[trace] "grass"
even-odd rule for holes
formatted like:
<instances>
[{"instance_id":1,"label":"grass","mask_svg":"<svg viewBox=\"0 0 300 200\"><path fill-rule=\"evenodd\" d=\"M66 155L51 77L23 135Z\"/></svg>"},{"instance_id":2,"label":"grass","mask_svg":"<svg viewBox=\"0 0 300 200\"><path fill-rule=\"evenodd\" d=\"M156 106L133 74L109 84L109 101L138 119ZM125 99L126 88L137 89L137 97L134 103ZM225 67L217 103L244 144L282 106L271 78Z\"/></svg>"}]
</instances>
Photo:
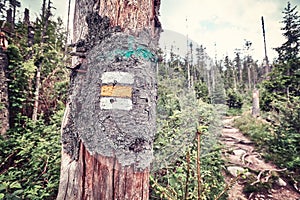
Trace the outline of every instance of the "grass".
<instances>
[{"instance_id":1,"label":"grass","mask_svg":"<svg viewBox=\"0 0 300 200\"><path fill-rule=\"evenodd\" d=\"M293 148L287 145L288 146L283 147L281 143L286 142L285 140L278 140L278 136L275 134L275 130L273 126L260 118L253 118L250 113L244 113L240 118L236 118L234 122L234 126L239 129L243 134L247 136L255 143L256 147L260 152L266 161L270 161L276 165L281 168L286 168L290 170L284 177L294 183L293 179L299 182L300 180L300 173L299 166L300 160L298 155L295 150L292 152Z\"/></svg>"},{"instance_id":2,"label":"grass","mask_svg":"<svg viewBox=\"0 0 300 200\"><path fill-rule=\"evenodd\" d=\"M242 115L242 117L235 119L234 124L244 135L248 136L252 141L256 143L256 144L260 149L266 146L269 142L275 138L272 129L270 125L259 118L254 118L248 113Z\"/></svg>"}]
</instances>

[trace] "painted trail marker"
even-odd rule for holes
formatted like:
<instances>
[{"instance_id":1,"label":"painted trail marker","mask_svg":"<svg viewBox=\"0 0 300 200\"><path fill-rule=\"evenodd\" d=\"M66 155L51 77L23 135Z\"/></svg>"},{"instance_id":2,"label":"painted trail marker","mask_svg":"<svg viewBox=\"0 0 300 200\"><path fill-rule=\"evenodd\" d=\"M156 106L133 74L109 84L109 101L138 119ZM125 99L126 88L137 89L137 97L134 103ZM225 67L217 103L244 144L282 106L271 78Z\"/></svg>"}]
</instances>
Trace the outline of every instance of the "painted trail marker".
<instances>
[{"instance_id":1,"label":"painted trail marker","mask_svg":"<svg viewBox=\"0 0 300 200\"><path fill-rule=\"evenodd\" d=\"M102 82L100 98L100 108L102 109L106 109L110 110L113 109L122 110L126 110L128 111L132 109L132 93L133 89L134 77L131 73L115 71L116 72L104 72L102 75L101 80Z\"/></svg>"},{"instance_id":2,"label":"painted trail marker","mask_svg":"<svg viewBox=\"0 0 300 200\"><path fill-rule=\"evenodd\" d=\"M149 36L141 34L137 39L125 33L116 33L107 38L92 49L87 56L87 58L82 67L88 71L84 74L79 74L74 80L69 108L71 113L68 118L68 124L64 127L62 135L65 152L76 159L80 160L80 151L81 147L78 146L80 140L88 152L92 155L100 155L112 159L116 159L121 167L129 167L134 165L136 169L148 169L153 158L153 154L152 147L154 135L156 131L156 103L157 97L156 70L156 63L153 61L154 49L147 47ZM129 58L125 55L131 55Z\"/></svg>"},{"instance_id":3,"label":"painted trail marker","mask_svg":"<svg viewBox=\"0 0 300 200\"><path fill-rule=\"evenodd\" d=\"M118 82L116 83L129 84L133 84L134 82L134 78L133 74L127 72L113 71L111 72L104 72L102 75L101 79L103 84L113 83Z\"/></svg>"}]
</instances>

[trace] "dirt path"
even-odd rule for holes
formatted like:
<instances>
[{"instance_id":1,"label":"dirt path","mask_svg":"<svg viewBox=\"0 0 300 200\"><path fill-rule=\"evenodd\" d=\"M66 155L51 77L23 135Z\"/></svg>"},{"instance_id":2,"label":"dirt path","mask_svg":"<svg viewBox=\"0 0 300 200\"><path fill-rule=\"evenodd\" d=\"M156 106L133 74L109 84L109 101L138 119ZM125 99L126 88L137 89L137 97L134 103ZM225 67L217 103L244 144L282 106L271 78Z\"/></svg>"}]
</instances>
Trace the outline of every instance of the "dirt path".
<instances>
[{"instance_id":1,"label":"dirt path","mask_svg":"<svg viewBox=\"0 0 300 200\"><path fill-rule=\"evenodd\" d=\"M223 128L221 140L224 146L223 155L226 161L226 169L225 177L227 184L233 184L230 190L228 191L229 195L229 200L300 200L300 194L295 191L291 185L287 184L287 182L280 177L285 169L280 169L270 163L265 162L261 157L259 153L255 151L254 144L237 129L231 126L234 118L227 118L223 120ZM243 190L248 190L247 194L243 194Z\"/></svg>"}]
</instances>

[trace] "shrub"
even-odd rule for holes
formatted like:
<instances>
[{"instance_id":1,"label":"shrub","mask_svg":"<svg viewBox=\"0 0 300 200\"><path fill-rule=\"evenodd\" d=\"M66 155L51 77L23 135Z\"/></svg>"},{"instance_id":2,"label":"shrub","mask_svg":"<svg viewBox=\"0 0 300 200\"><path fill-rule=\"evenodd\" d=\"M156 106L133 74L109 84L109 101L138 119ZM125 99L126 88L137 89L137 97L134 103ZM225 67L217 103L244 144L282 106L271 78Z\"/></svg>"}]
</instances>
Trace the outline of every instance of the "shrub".
<instances>
[{"instance_id":1,"label":"shrub","mask_svg":"<svg viewBox=\"0 0 300 200\"><path fill-rule=\"evenodd\" d=\"M53 116L49 125L45 125L43 121L32 122L31 120L26 117L18 117L27 123L23 126L17 126L10 130L5 141L2 137L0 140L0 164L0 199L55 199L58 188L60 163L60 126L63 110L61 110Z\"/></svg>"},{"instance_id":2,"label":"shrub","mask_svg":"<svg viewBox=\"0 0 300 200\"><path fill-rule=\"evenodd\" d=\"M231 108L241 109L243 104L243 100L242 96L239 92L235 91L232 89L228 89L227 92L226 104Z\"/></svg>"}]
</instances>

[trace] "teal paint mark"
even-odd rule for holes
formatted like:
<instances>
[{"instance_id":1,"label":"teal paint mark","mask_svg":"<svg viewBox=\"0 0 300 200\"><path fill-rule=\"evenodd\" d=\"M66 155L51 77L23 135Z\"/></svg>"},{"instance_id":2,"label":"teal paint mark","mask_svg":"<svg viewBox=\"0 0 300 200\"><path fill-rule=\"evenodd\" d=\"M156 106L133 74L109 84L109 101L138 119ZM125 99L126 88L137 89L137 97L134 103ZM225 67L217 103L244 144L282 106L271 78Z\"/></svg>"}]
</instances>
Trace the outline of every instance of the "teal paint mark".
<instances>
[{"instance_id":1,"label":"teal paint mark","mask_svg":"<svg viewBox=\"0 0 300 200\"><path fill-rule=\"evenodd\" d=\"M133 56L139 58L140 58L151 61L156 61L157 59L155 54L153 53L148 49L144 47L137 47L136 49L132 49L130 48L127 50L116 50L113 52L113 56L120 56L122 57L129 58Z\"/></svg>"},{"instance_id":2,"label":"teal paint mark","mask_svg":"<svg viewBox=\"0 0 300 200\"><path fill-rule=\"evenodd\" d=\"M134 47L137 45L133 36L132 36L128 38L128 49L118 49L108 53L104 54L98 56L97 59L107 59L112 60L117 56L123 57L128 59L129 58L134 57L143 59L148 61L157 62L158 59L155 53L152 52L147 48L143 46Z\"/></svg>"}]
</instances>

